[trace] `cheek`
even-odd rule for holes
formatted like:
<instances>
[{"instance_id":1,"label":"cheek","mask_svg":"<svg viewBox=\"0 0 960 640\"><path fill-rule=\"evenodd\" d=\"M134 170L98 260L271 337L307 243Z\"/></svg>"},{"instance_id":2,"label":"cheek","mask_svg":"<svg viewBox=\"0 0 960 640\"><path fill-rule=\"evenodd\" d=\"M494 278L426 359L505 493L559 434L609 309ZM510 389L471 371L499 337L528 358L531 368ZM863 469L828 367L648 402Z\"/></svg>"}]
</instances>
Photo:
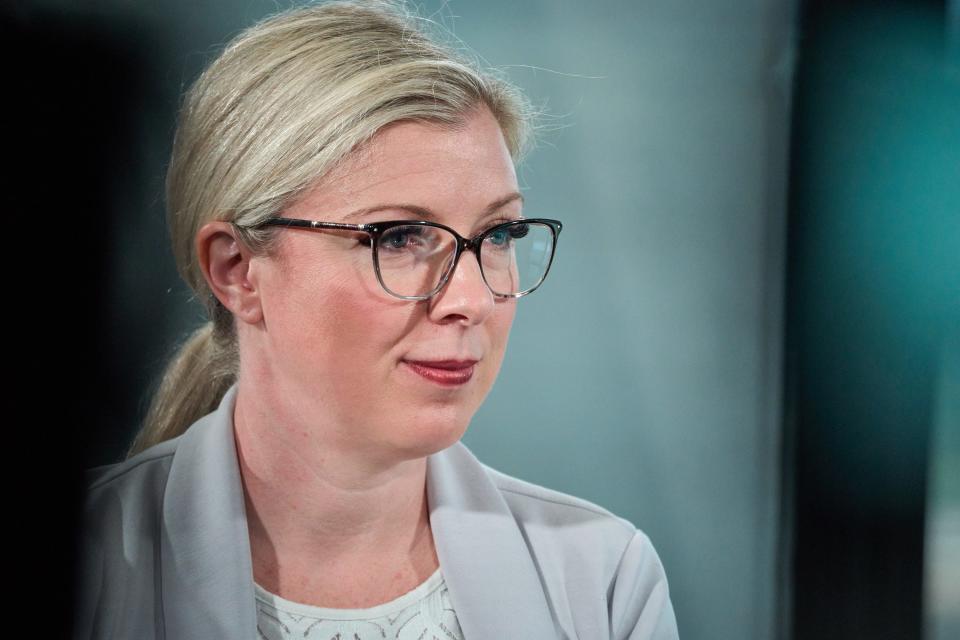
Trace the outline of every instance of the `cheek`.
<instances>
[{"instance_id":1,"label":"cheek","mask_svg":"<svg viewBox=\"0 0 960 640\"><path fill-rule=\"evenodd\" d=\"M363 277L372 274L372 266L360 261L370 256L330 256L315 252L311 255L294 255L290 253L264 288L263 301L265 327L277 361L273 365L279 368L292 368L297 377L326 378L321 384L334 385L359 372L379 358L385 357L405 324L388 301L384 301L375 279ZM364 266L371 274L365 274Z\"/></svg>"},{"instance_id":2,"label":"cheek","mask_svg":"<svg viewBox=\"0 0 960 640\"><path fill-rule=\"evenodd\" d=\"M516 310L516 299L507 299L509 300L498 301L495 309L487 321L489 328L491 350L497 359L497 370L505 352Z\"/></svg>"},{"instance_id":3,"label":"cheek","mask_svg":"<svg viewBox=\"0 0 960 640\"><path fill-rule=\"evenodd\" d=\"M515 317L517 305L517 299L505 299L498 302L493 315L497 323L498 333L502 335L503 343L507 341L512 324Z\"/></svg>"}]
</instances>

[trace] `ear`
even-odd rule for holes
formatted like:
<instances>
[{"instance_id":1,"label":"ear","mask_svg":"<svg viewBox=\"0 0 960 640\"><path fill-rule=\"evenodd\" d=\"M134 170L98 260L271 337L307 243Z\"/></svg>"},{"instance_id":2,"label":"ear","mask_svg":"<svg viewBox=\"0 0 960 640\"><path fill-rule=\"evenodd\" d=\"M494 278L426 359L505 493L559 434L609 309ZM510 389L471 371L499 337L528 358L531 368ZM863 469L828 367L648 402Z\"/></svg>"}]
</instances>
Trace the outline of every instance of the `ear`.
<instances>
[{"instance_id":1,"label":"ear","mask_svg":"<svg viewBox=\"0 0 960 640\"><path fill-rule=\"evenodd\" d=\"M229 222L213 221L202 226L196 235L195 246L199 265L211 291L224 306L231 311L237 320L251 324L259 323L263 317L255 270L251 269L253 256L247 247L238 238L236 229Z\"/></svg>"}]
</instances>

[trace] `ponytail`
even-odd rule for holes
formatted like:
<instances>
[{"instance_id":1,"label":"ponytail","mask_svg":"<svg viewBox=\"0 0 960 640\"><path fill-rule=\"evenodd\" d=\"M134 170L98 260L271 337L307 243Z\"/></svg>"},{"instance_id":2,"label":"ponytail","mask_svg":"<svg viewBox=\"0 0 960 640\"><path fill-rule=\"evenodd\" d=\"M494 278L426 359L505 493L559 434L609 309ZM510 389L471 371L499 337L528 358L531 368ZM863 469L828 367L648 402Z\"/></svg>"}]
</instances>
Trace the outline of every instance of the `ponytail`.
<instances>
[{"instance_id":1,"label":"ponytail","mask_svg":"<svg viewBox=\"0 0 960 640\"><path fill-rule=\"evenodd\" d=\"M213 322L208 322L193 333L180 348L165 370L158 389L155 394L143 425L133 442L127 454L128 458L154 445L181 435L193 422L216 409L225 392L236 381L238 358L228 311L218 325L225 328L218 331Z\"/></svg>"}]
</instances>

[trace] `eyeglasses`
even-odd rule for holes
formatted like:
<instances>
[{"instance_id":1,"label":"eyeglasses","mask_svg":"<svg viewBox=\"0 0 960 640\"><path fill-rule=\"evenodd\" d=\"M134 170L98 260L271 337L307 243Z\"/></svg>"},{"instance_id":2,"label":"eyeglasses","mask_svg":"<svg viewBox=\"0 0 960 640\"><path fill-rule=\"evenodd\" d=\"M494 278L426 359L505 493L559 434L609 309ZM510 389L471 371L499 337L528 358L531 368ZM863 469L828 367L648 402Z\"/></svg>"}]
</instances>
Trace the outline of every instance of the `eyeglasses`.
<instances>
[{"instance_id":1,"label":"eyeglasses","mask_svg":"<svg viewBox=\"0 0 960 640\"><path fill-rule=\"evenodd\" d=\"M556 220L535 218L515 220L495 225L470 239L465 238L449 227L435 222L407 220L379 222L358 225L287 218L271 218L257 227L270 225L320 230L342 230L368 233L376 276L383 289L392 296L407 300L424 300L433 297L444 287L464 252L471 251L476 255L484 282L496 297L517 298L529 294L541 285L551 266L562 223Z\"/></svg>"}]
</instances>

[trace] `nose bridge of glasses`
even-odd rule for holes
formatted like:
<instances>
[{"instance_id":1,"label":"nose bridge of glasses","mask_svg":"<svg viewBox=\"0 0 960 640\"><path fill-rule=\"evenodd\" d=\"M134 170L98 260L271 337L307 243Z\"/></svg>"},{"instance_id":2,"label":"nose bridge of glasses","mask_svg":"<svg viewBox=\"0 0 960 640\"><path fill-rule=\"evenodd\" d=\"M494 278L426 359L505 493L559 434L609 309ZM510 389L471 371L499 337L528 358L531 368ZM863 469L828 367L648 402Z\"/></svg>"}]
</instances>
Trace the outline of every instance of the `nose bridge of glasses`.
<instances>
[{"instance_id":1,"label":"nose bridge of glasses","mask_svg":"<svg viewBox=\"0 0 960 640\"><path fill-rule=\"evenodd\" d=\"M478 249L480 244L469 239L458 237L456 253L440 284L437 289L436 294L445 289L449 283L454 277L460 263L465 254L472 255L476 263L476 268L477 274L487 289L489 289L482 271Z\"/></svg>"},{"instance_id":2,"label":"nose bridge of glasses","mask_svg":"<svg viewBox=\"0 0 960 640\"><path fill-rule=\"evenodd\" d=\"M482 276L482 268L480 262L480 258L478 250L479 245L468 239L461 239L459 247L450 269L449 277L453 277L453 274L457 269L465 254L470 254L475 260L478 273Z\"/></svg>"}]
</instances>

